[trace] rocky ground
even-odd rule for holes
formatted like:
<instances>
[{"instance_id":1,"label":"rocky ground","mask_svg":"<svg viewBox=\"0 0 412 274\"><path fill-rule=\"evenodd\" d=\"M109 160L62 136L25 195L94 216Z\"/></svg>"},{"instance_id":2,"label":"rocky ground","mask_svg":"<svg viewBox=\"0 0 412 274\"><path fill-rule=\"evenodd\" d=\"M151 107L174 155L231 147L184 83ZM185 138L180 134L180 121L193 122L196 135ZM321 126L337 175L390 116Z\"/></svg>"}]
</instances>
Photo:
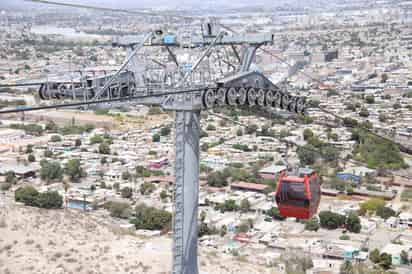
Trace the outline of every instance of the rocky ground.
<instances>
[{"instance_id":1,"label":"rocky ground","mask_svg":"<svg viewBox=\"0 0 412 274\"><path fill-rule=\"evenodd\" d=\"M170 273L171 265L171 237L165 236L143 239L123 230L118 229L90 215L86 215L79 211L65 210L45 210L17 205L10 200L5 207L0 208L0 273L9 274L51 273L55 274L66 273L80 274L105 273ZM236 273L277 273L272 270L249 263L242 259L227 255L223 256L212 251L201 248L199 262L200 272L211 274Z\"/></svg>"}]
</instances>

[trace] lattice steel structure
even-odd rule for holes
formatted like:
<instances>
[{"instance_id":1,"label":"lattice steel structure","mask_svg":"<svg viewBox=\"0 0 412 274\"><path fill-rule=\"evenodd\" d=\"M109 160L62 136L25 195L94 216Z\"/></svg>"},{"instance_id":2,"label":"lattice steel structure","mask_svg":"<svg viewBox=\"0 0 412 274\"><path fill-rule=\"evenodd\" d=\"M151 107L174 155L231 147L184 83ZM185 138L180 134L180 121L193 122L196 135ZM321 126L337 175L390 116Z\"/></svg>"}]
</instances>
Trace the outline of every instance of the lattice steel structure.
<instances>
[{"instance_id":1,"label":"lattice steel structure","mask_svg":"<svg viewBox=\"0 0 412 274\"><path fill-rule=\"evenodd\" d=\"M175 130L176 140L174 216L173 233L173 274L198 274L197 253L197 232L199 177L199 151L200 111L208 109L242 105L280 108L295 113L304 113L305 103L302 98L294 97L279 88L259 72L250 69L255 59L256 50L261 46L273 43L273 34L229 34L213 24L205 24L199 34L187 30L181 35L167 34L160 30L140 37L125 37L114 40L114 45L127 48L128 56L117 72L97 77L81 77L75 82L42 82L39 92L41 99L52 99L79 100L85 102L111 102L117 100L122 103L132 101L136 104L151 105L158 105L167 111L175 111ZM184 50L197 51L200 55L194 62L190 61L180 64L178 52ZM165 55L150 57L149 50L154 47L163 47ZM192 34L190 39L186 36Z\"/></svg>"}]
</instances>

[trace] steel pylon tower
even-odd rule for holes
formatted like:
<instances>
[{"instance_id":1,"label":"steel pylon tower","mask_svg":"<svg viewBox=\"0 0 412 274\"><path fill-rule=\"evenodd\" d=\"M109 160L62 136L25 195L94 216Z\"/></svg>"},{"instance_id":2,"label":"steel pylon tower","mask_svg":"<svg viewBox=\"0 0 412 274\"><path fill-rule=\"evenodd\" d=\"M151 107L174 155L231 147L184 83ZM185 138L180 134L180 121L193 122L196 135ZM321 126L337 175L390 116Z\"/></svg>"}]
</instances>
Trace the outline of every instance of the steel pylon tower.
<instances>
[{"instance_id":1,"label":"steel pylon tower","mask_svg":"<svg viewBox=\"0 0 412 274\"><path fill-rule=\"evenodd\" d=\"M175 118L176 151L175 154L175 188L174 211L173 238L173 274L188 273L198 274L197 253L197 241L198 231L197 227L198 207L199 177L199 143L200 121L200 110L183 110L176 111Z\"/></svg>"},{"instance_id":2,"label":"steel pylon tower","mask_svg":"<svg viewBox=\"0 0 412 274\"><path fill-rule=\"evenodd\" d=\"M198 274L197 254L199 173L199 152L200 112L203 110L228 106L236 107L241 105L256 106L267 108L279 108L296 113L304 113L304 98L290 96L287 92L282 90L259 72L250 70L251 65L255 59L256 50L261 46L273 43L273 34L231 35L223 31L215 31L214 26L206 25L201 36L194 37L188 42L180 43L177 37L171 37L160 31L132 39L128 37L126 41L116 40L114 44L128 48L128 56L118 71L109 77L86 79L91 85L86 88L82 86L56 82L42 83L39 93L42 99L73 99L91 101L108 98L121 103L132 101L136 104L161 106L165 111L175 111L175 187L173 229L173 274ZM218 54L219 64L222 60L231 70L218 80L205 79L201 71L203 62L215 53L216 47L228 47L233 53L231 57ZM143 58L137 54L140 49L154 46L165 47L176 68L175 74L166 71L167 66L158 61L154 62L161 67L165 68L165 72L159 71L159 67L152 71L147 69L147 54ZM200 56L189 69L181 67L172 48L179 50L182 46L186 49L204 48ZM158 82L152 79L167 79L175 79L168 83ZM214 78L213 73L209 73L209 78ZM224 71L220 68L220 75Z\"/></svg>"}]
</instances>

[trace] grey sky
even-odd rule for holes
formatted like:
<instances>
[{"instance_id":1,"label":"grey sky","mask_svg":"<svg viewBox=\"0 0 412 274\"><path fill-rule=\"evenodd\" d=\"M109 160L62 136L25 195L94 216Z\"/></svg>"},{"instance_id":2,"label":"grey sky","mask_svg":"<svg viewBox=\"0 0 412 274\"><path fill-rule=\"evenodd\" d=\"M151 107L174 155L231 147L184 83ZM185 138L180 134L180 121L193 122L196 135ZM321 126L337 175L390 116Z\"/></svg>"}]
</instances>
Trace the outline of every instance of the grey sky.
<instances>
[{"instance_id":1,"label":"grey sky","mask_svg":"<svg viewBox=\"0 0 412 274\"><path fill-rule=\"evenodd\" d=\"M205 8L233 7L246 6L254 6L267 4L272 6L276 5L280 5L283 3L292 2L294 1L280 0L252 0L254 1L246 0L56 0L62 2L95 5L119 8L139 8L143 7L152 8L159 8L159 7L172 9L177 8ZM0 8L10 6L23 7L27 7L31 5L21 0L0 0ZM34 4L37 6L46 6L42 4Z\"/></svg>"}]
</instances>

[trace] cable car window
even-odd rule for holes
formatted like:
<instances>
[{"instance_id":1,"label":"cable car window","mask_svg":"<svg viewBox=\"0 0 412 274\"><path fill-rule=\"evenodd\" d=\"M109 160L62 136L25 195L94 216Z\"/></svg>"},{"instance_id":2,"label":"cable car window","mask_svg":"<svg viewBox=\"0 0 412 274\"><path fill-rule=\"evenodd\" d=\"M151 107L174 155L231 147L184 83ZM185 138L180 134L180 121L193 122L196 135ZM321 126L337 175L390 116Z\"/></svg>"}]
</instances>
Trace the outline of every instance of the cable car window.
<instances>
[{"instance_id":1,"label":"cable car window","mask_svg":"<svg viewBox=\"0 0 412 274\"><path fill-rule=\"evenodd\" d=\"M286 205L298 206L303 207L309 206L306 195L305 194L305 187L303 183L287 182L283 182L281 186L281 202Z\"/></svg>"}]
</instances>

